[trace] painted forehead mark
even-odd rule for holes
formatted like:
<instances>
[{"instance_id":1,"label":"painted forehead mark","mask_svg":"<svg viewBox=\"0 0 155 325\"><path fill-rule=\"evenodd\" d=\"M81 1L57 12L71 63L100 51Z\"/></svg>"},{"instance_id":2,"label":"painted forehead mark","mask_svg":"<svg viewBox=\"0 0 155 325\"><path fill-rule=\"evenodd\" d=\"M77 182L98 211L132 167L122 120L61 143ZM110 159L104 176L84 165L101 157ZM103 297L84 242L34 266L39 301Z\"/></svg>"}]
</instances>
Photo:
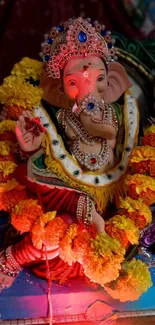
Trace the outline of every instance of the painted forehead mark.
<instances>
[{"instance_id":1,"label":"painted forehead mark","mask_svg":"<svg viewBox=\"0 0 155 325\"><path fill-rule=\"evenodd\" d=\"M84 65L80 71L81 72L83 73L84 72L88 70L89 69L89 65Z\"/></svg>"}]
</instances>

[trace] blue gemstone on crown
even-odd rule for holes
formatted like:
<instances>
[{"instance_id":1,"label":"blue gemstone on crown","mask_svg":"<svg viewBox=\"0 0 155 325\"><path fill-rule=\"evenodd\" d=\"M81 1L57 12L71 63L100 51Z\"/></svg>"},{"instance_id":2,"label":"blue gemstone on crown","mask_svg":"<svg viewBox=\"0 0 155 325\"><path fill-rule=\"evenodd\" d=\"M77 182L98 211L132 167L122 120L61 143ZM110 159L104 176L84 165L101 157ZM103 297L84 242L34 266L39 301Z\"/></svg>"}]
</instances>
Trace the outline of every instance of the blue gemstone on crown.
<instances>
[{"instance_id":1,"label":"blue gemstone on crown","mask_svg":"<svg viewBox=\"0 0 155 325\"><path fill-rule=\"evenodd\" d=\"M57 27L57 29L59 32L63 32L64 31L64 27L60 25L60 26Z\"/></svg>"},{"instance_id":2,"label":"blue gemstone on crown","mask_svg":"<svg viewBox=\"0 0 155 325\"><path fill-rule=\"evenodd\" d=\"M44 60L45 61L49 61L50 57L49 55L45 55Z\"/></svg>"},{"instance_id":3,"label":"blue gemstone on crown","mask_svg":"<svg viewBox=\"0 0 155 325\"><path fill-rule=\"evenodd\" d=\"M86 33L85 33L82 31L81 31L78 36L78 40L83 43L85 43L87 41L87 37Z\"/></svg>"},{"instance_id":4,"label":"blue gemstone on crown","mask_svg":"<svg viewBox=\"0 0 155 325\"><path fill-rule=\"evenodd\" d=\"M107 45L109 49L111 49L113 45L112 43L108 43L108 45Z\"/></svg>"},{"instance_id":5,"label":"blue gemstone on crown","mask_svg":"<svg viewBox=\"0 0 155 325\"><path fill-rule=\"evenodd\" d=\"M106 35L106 31L104 30L103 31L102 29L101 34L103 37Z\"/></svg>"},{"instance_id":6,"label":"blue gemstone on crown","mask_svg":"<svg viewBox=\"0 0 155 325\"><path fill-rule=\"evenodd\" d=\"M52 44L53 40L49 37L47 40L48 45L49 44Z\"/></svg>"},{"instance_id":7,"label":"blue gemstone on crown","mask_svg":"<svg viewBox=\"0 0 155 325\"><path fill-rule=\"evenodd\" d=\"M87 106L88 109L91 110L93 109L95 105L93 105L95 104L90 102Z\"/></svg>"}]
</instances>

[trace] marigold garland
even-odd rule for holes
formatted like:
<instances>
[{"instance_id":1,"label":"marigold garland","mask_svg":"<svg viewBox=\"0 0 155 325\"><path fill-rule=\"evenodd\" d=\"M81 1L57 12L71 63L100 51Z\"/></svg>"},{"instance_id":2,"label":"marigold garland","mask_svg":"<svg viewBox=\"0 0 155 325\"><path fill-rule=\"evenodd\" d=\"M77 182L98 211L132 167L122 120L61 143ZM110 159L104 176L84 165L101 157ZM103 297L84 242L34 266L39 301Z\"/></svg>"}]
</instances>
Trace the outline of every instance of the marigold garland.
<instances>
[{"instance_id":1,"label":"marigold garland","mask_svg":"<svg viewBox=\"0 0 155 325\"><path fill-rule=\"evenodd\" d=\"M78 231L78 225L74 224L72 224L67 230L65 235L60 244L60 253L59 255L61 259L65 262L67 262L70 266L74 263L76 262L76 253L75 255L73 248L72 250L73 241L77 235Z\"/></svg>"},{"instance_id":2,"label":"marigold garland","mask_svg":"<svg viewBox=\"0 0 155 325\"><path fill-rule=\"evenodd\" d=\"M29 110L33 110L40 101L42 96L42 89L38 87L34 87L34 86L30 84L25 82L22 78L14 76L10 76L6 78L5 78L2 86L0 86L0 102L10 109L10 107L16 105L23 108L23 110L25 109Z\"/></svg>"},{"instance_id":3,"label":"marigold garland","mask_svg":"<svg viewBox=\"0 0 155 325\"><path fill-rule=\"evenodd\" d=\"M153 147L146 145L147 146L136 147L133 151L131 155L130 161L130 165L132 169L132 173L148 174L149 175L152 177L155 177L155 147Z\"/></svg>"},{"instance_id":4,"label":"marigold garland","mask_svg":"<svg viewBox=\"0 0 155 325\"><path fill-rule=\"evenodd\" d=\"M28 232L30 231L34 223L43 213L42 209L40 205L38 205L38 200L28 199L26 200L20 201L18 205L15 206L12 212L11 218L11 222L14 227L21 233Z\"/></svg>"},{"instance_id":5,"label":"marigold garland","mask_svg":"<svg viewBox=\"0 0 155 325\"><path fill-rule=\"evenodd\" d=\"M33 59L27 58L29 57L24 57L19 63L15 64L11 72L11 74L22 78L28 80L31 78L33 78L33 80L40 80L40 77L43 71L43 62L38 61Z\"/></svg>"},{"instance_id":6,"label":"marigold garland","mask_svg":"<svg viewBox=\"0 0 155 325\"><path fill-rule=\"evenodd\" d=\"M24 186L20 185L15 179L12 180L7 182L3 184L1 182L0 187L0 210L4 210L10 213L15 206L17 204L22 200L25 200L27 197L26 192Z\"/></svg>"},{"instance_id":7,"label":"marigold garland","mask_svg":"<svg viewBox=\"0 0 155 325\"><path fill-rule=\"evenodd\" d=\"M3 141L0 141L0 155L5 156L7 156L10 152L10 148L9 144Z\"/></svg>"},{"instance_id":8,"label":"marigold garland","mask_svg":"<svg viewBox=\"0 0 155 325\"><path fill-rule=\"evenodd\" d=\"M152 177L140 174L135 174L133 175L128 175L125 181L127 193L128 196L136 200L141 198L145 204L149 206L155 202L155 181Z\"/></svg>"},{"instance_id":9,"label":"marigold garland","mask_svg":"<svg viewBox=\"0 0 155 325\"><path fill-rule=\"evenodd\" d=\"M9 176L7 175L12 174L17 166L16 163L15 163L12 161L0 161L0 173L3 173L4 176Z\"/></svg>"},{"instance_id":10,"label":"marigold garland","mask_svg":"<svg viewBox=\"0 0 155 325\"><path fill-rule=\"evenodd\" d=\"M74 248L78 261L82 264L84 271L85 275L92 281L102 286L106 283L115 279L118 277L119 271L121 268L121 264L124 259L125 250L121 246L119 242L115 239L110 238L106 233L99 233L94 240L88 233L82 232L84 233L79 233L78 237L74 241Z\"/></svg>"},{"instance_id":11,"label":"marigold garland","mask_svg":"<svg viewBox=\"0 0 155 325\"><path fill-rule=\"evenodd\" d=\"M115 238L120 241L121 245L126 248L129 244L135 245L133 244L138 244L139 237L139 233L138 228L134 225L133 221L125 216L117 215L107 221L105 225L105 229L109 236L110 236L113 238Z\"/></svg>"},{"instance_id":12,"label":"marigold garland","mask_svg":"<svg viewBox=\"0 0 155 325\"><path fill-rule=\"evenodd\" d=\"M151 133L145 136L144 137L142 141L142 145L148 145L154 147L155 147L155 134Z\"/></svg>"},{"instance_id":13,"label":"marigold garland","mask_svg":"<svg viewBox=\"0 0 155 325\"><path fill-rule=\"evenodd\" d=\"M1 134L8 131L8 132L12 132L15 133L15 129L16 123L15 121L5 120L3 121L1 121L0 124L0 134Z\"/></svg>"},{"instance_id":14,"label":"marigold garland","mask_svg":"<svg viewBox=\"0 0 155 325\"><path fill-rule=\"evenodd\" d=\"M120 201L119 208L122 210L118 213L122 214L120 215L124 214L134 222L135 226L139 228L139 229L143 229L144 228L151 223L152 219L152 214L149 208L142 200L143 199L135 200L131 199L133 198L128 197L124 198L126 199L120 198Z\"/></svg>"},{"instance_id":15,"label":"marigold garland","mask_svg":"<svg viewBox=\"0 0 155 325\"><path fill-rule=\"evenodd\" d=\"M139 146L133 149L130 159L130 162L133 163L137 163L146 161L150 160L151 161L155 161L155 148L148 145L144 146Z\"/></svg>"},{"instance_id":16,"label":"marigold garland","mask_svg":"<svg viewBox=\"0 0 155 325\"><path fill-rule=\"evenodd\" d=\"M121 263L122 263L124 259L123 255L118 255L113 254L110 259L105 259L101 256L97 256L95 252L90 250L84 255L83 262L83 266L85 275L94 282L100 284L98 285L104 286L105 284L114 280L118 277L119 273L119 270L121 270Z\"/></svg>"},{"instance_id":17,"label":"marigold garland","mask_svg":"<svg viewBox=\"0 0 155 325\"><path fill-rule=\"evenodd\" d=\"M111 259L113 256L113 254L123 255L125 254L125 250L121 245L118 240L111 238L110 236L103 232L104 233L99 233L96 237L96 238L91 240L91 248L94 250L100 255L104 257L104 259Z\"/></svg>"},{"instance_id":18,"label":"marigold garland","mask_svg":"<svg viewBox=\"0 0 155 325\"><path fill-rule=\"evenodd\" d=\"M116 281L116 283L109 284L108 286L105 286L106 291L115 299L119 299L122 302L128 301L132 301L136 300L145 292L152 286L151 276L149 271L145 263L140 260L132 259L132 261L124 263L125 275L120 275L120 276Z\"/></svg>"},{"instance_id":19,"label":"marigold garland","mask_svg":"<svg viewBox=\"0 0 155 325\"><path fill-rule=\"evenodd\" d=\"M60 218L59 217L55 218L57 212L53 211L42 215L34 224L31 231L31 235L32 241L34 245L37 249L41 249L43 245L43 244L52 246L51 247L51 249L55 249L60 243L60 241L63 237L67 228L67 226L64 221Z\"/></svg>"}]
</instances>

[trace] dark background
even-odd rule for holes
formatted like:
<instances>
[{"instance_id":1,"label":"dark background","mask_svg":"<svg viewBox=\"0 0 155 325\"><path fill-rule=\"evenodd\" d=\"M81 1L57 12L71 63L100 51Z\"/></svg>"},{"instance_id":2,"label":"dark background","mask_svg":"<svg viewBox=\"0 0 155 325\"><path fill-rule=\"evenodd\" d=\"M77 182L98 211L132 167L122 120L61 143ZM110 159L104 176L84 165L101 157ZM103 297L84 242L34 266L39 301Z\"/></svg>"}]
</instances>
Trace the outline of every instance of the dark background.
<instances>
[{"instance_id":1,"label":"dark background","mask_svg":"<svg viewBox=\"0 0 155 325\"><path fill-rule=\"evenodd\" d=\"M10 74L10 71L14 63L18 62L22 57L27 56L37 59L40 51L40 45L44 38L44 34L49 31L52 27L69 18L75 16L91 17L93 20L97 20L111 30L121 32L126 36L132 38L143 39L147 35L139 28L142 24L142 18L140 22L137 17L133 18L132 14L128 11L128 7L134 0L128 0L124 1L118 0L0 0L0 84L4 77ZM141 0L141 3L153 3L155 0L151 1ZM139 9L144 11L144 6Z\"/></svg>"}]
</instances>

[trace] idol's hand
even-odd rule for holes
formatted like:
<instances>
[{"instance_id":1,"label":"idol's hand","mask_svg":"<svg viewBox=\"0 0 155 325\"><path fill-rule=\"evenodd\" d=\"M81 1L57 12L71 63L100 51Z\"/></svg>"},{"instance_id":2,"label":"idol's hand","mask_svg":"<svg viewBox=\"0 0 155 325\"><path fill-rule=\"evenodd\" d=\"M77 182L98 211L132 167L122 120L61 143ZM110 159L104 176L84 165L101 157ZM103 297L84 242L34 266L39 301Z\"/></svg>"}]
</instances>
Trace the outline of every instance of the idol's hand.
<instances>
[{"instance_id":1,"label":"idol's hand","mask_svg":"<svg viewBox=\"0 0 155 325\"><path fill-rule=\"evenodd\" d=\"M38 125L35 121L35 120L29 111L24 111L22 115L20 115L19 119L16 124L16 134L17 140L21 149L26 152L29 152L34 151L39 148L41 144L44 137L45 130L38 122Z\"/></svg>"},{"instance_id":2,"label":"idol's hand","mask_svg":"<svg viewBox=\"0 0 155 325\"><path fill-rule=\"evenodd\" d=\"M93 204L92 211L92 226L96 232L100 233L101 232L105 232L105 224L104 220L97 212Z\"/></svg>"}]
</instances>

